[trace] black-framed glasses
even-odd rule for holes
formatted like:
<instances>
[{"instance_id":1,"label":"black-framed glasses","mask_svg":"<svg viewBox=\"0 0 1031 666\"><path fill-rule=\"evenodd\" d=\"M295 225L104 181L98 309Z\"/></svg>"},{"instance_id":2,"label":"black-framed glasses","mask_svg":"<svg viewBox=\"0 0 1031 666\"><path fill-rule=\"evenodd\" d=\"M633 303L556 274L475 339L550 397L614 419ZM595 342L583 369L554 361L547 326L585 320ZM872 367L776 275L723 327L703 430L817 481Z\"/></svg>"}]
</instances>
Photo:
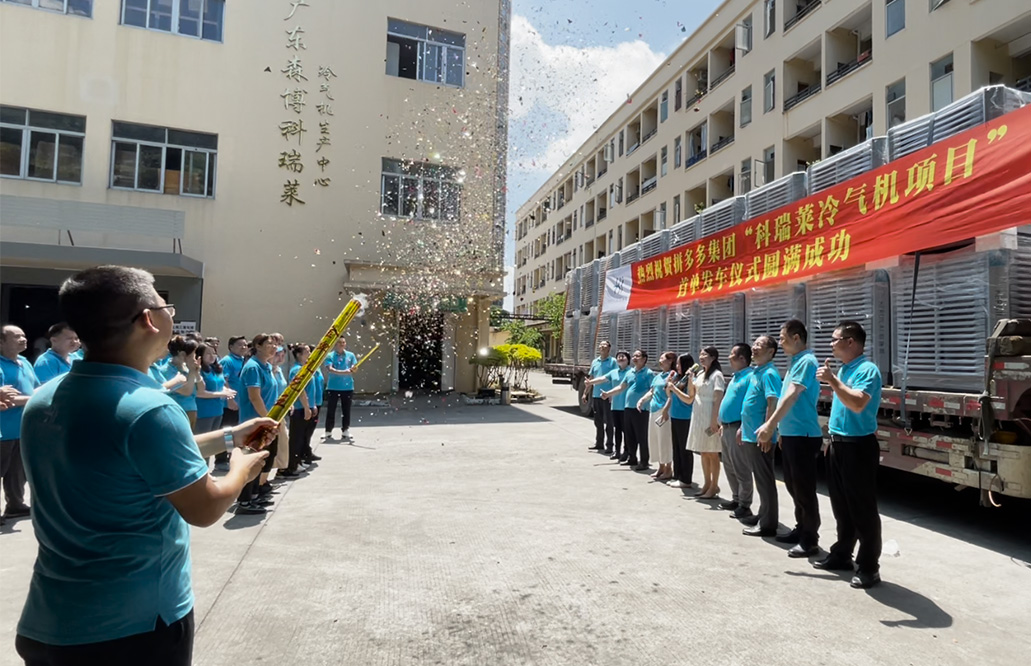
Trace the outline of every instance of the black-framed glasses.
<instances>
[{"instance_id":1,"label":"black-framed glasses","mask_svg":"<svg viewBox=\"0 0 1031 666\"><path fill-rule=\"evenodd\" d=\"M842 336L836 337L832 336L831 341L832 344L835 344L840 341L844 340L853 339L849 336Z\"/></svg>"},{"instance_id":2,"label":"black-framed glasses","mask_svg":"<svg viewBox=\"0 0 1031 666\"><path fill-rule=\"evenodd\" d=\"M138 318L148 311L167 310L170 317L174 318L176 312L174 304L168 304L164 306L155 306L146 308L138 313L131 319L130 323L134 323Z\"/></svg>"}]
</instances>

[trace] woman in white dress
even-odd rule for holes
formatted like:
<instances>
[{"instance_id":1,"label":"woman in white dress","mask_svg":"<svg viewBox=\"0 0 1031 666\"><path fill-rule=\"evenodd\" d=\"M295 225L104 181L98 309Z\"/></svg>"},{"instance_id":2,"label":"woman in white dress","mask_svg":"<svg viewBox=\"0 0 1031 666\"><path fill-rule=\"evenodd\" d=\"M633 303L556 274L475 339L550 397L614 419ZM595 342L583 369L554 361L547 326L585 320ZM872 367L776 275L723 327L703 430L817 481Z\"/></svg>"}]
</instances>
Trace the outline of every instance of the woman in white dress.
<instances>
[{"instance_id":1,"label":"woman in white dress","mask_svg":"<svg viewBox=\"0 0 1031 666\"><path fill-rule=\"evenodd\" d=\"M704 481L703 486L696 495L699 499L714 499L719 493L718 483L720 471L719 453L721 449L721 439L717 417L725 389L725 380L721 370L718 350L711 346L703 349L698 359L702 369L694 378L690 387L690 394L693 398L693 411L688 438L688 449L700 455Z\"/></svg>"}]
</instances>

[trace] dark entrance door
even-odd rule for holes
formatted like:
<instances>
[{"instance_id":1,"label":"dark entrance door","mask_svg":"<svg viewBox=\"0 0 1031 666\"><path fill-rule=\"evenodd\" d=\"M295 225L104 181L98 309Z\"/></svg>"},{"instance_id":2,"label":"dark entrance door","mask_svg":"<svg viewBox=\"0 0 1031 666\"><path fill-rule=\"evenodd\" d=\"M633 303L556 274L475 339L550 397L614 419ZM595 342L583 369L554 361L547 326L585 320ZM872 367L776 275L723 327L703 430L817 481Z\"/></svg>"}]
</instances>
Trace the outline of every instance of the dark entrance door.
<instances>
[{"instance_id":1,"label":"dark entrance door","mask_svg":"<svg viewBox=\"0 0 1031 666\"><path fill-rule=\"evenodd\" d=\"M418 312L412 313L404 313L400 314L399 341L399 389L404 390L440 390L441 383L442 361L443 315L438 312L424 313Z\"/></svg>"},{"instance_id":2,"label":"dark entrance door","mask_svg":"<svg viewBox=\"0 0 1031 666\"><path fill-rule=\"evenodd\" d=\"M54 324L60 322L62 318L58 304L58 287L10 285L4 291L5 310L2 321L21 327L28 339L28 348L23 354L32 361L50 345L46 337L49 328Z\"/></svg>"}]
</instances>

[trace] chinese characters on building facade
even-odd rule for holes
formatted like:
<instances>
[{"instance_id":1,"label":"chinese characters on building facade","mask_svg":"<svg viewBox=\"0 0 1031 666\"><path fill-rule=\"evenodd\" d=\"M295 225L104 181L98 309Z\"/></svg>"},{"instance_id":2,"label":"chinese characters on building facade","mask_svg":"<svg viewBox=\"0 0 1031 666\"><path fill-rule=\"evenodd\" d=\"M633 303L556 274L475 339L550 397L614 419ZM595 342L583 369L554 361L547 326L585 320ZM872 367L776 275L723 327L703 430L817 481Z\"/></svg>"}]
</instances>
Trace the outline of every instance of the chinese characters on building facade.
<instances>
[{"instance_id":1,"label":"chinese characters on building facade","mask_svg":"<svg viewBox=\"0 0 1031 666\"><path fill-rule=\"evenodd\" d=\"M306 10L310 5L307 0L290 0L288 15L282 20L292 22L293 27L285 30L285 47L288 52L288 59L279 73L285 80L284 91L280 94L285 118L278 126L278 132L285 143L277 158L278 168L286 173L279 201L289 206L306 204L306 194L302 194L302 186L309 183L316 188L328 188L332 182L330 173L332 138L333 96L331 88L332 80L337 76L330 65L318 64L315 68L315 80L311 81L306 73L304 56L307 49L307 32L303 26ZM317 84L318 92L311 92Z\"/></svg>"}]
</instances>

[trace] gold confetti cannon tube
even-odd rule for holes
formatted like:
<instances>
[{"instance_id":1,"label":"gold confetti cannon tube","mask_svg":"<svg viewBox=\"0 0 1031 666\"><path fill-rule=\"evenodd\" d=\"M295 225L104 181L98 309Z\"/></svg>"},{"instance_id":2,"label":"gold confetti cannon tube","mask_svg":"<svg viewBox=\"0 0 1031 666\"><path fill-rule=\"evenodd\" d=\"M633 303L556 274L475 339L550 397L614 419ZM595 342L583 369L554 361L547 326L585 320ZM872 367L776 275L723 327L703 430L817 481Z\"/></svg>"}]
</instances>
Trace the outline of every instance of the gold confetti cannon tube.
<instances>
[{"instance_id":1,"label":"gold confetti cannon tube","mask_svg":"<svg viewBox=\"0 0 1031 666\"><path fill-rule=\"evenodd\" d=\"M368 352L352 367L352 371L358 368L363 363L380 347L380 343L378 343Z\"/></svg>"},{"instance_id":2,"label":"gold confetti cannon tube","mask_svg":"<svg viewBox=\"0 0 1031 666\"><path fill-rule=\"evenodd\" d=\"M342 336L347 327L362 308L361 302L356 299L351 299L343 309L319 342L302 368L284 390L268 413L268 417L279 423L288 415L292 406L297 400L338 339ZM248 444L254 443L260 440L261 433L256 431L249 440Z\"/></svg>"}]
</instances>

